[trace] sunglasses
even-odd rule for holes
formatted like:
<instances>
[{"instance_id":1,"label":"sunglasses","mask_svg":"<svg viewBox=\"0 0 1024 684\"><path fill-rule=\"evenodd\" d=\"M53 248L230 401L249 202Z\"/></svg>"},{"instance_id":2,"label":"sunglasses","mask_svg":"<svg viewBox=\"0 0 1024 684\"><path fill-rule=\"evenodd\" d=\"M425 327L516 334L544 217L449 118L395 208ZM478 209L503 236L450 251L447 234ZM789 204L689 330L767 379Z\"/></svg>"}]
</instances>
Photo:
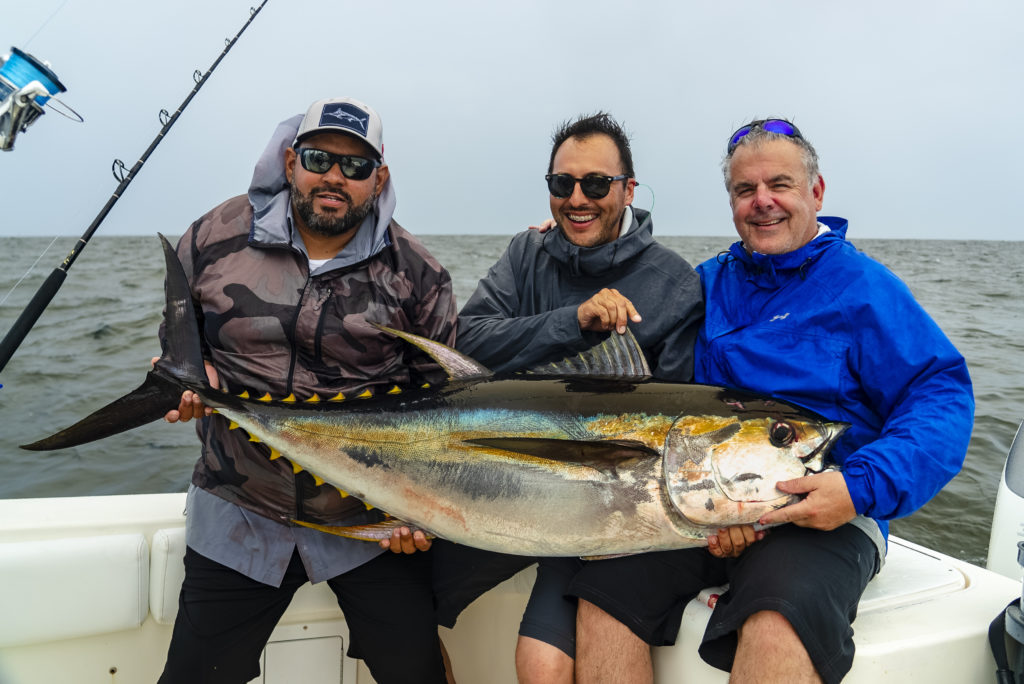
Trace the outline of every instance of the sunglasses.
<instances>
[{"instance_id":1,"label":"sunglasses","mask_svg":"<svg viewBox=\"0 0 1024 684\"><path fill-rule=\"evenodd\" d=\"M341 155L313 148L303 148L297 151L303 169L316 174L325 174L337 163L344 178L355 180L364 180L370 177L374 168L380 166L381 162L363 157L351 155Z\"/></svg>"},{"instance_id":2,"label":"sunglasses","mask_svg":"<svg viewBox=\"0 0 1024 684\"><path fill-rule=\"evenodd\" d=\"M545 176L550 194L554 197L560 199L568 198L573 194L576 184L579 183L581 190L586 197L592 199L601 199L608 195L612 182L627 179L628 175L605 176L594 174L590 174L582 178L576 178L568 174L549 174Z\"/></svg>"},{"instance_id":3,"label":"sunglasses","mask_svg":"<svg viewBox=\"0 0 1024 684\"><path fill-rule=\"evenodd\" d=\"M727 153L731 153L736 147L741 139L754 130L759 128L768 132L775 133L796 138L803 139L799 129L792 123L783 119L769 119L754 121L736 130L730 139L727 149Z\"/></svg>"}]
</instances>

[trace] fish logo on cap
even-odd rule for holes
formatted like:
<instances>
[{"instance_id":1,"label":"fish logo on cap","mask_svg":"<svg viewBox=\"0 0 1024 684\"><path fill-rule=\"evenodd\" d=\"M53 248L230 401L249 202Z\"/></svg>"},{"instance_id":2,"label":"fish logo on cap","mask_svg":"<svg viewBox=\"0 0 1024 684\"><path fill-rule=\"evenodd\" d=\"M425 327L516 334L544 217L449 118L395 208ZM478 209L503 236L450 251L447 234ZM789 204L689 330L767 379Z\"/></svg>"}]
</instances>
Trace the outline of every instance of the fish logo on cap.
<instances>
[{"instance_id":1,"label":"fish logo on cap","mask_svg":"<svg viewBox=\"0 0 1024 684\"><path fill-rule=\"evenodd\" d=\"M320 117L319 126L335 126L351 130L363 137L367 136L369 114L363 110L349 103L332 103L324 106Z\"/></svg>"}]
</instances>

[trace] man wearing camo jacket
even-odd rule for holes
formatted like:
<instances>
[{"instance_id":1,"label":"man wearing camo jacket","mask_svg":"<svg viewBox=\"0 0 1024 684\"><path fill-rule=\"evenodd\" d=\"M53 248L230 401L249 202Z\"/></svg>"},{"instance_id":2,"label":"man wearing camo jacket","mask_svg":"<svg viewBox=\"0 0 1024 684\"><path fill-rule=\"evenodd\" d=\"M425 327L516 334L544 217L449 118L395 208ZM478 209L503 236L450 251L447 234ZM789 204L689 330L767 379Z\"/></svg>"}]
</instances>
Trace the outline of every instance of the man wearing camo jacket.
<instances>
[{"instance_id":1,"label":"man wearing camo jacket","mask_svg":"<svg viewBox=\"0 0 1024 684\"><path fill-rule=\"evenodd\" d=\"M281 122L257 164L248 195L231 198L192 224L176 248L192 288L211 383L237 393L309 401L355 396L444 378L424 354L370 324L380 324L454 344L456 312L450 277L423 245L394 221L395 191L383 153L381 120L374 110L357 100L342 98L316 101L304 115ZM430 580L428 540L405 531L394 536L390 554L374 544L335 537L292 524L293 519L329 525L351 525L377 521L379 513L272 454L186 392L177 408L166 415L170 422L195 418L202 448L187 499L185 577L166 667L160 682L247 682L259 674L259 654L299 585L326 580L336 595L350 629L349 655L364 659L377 682L445 682Z\"/></svg>"}]
</instances>

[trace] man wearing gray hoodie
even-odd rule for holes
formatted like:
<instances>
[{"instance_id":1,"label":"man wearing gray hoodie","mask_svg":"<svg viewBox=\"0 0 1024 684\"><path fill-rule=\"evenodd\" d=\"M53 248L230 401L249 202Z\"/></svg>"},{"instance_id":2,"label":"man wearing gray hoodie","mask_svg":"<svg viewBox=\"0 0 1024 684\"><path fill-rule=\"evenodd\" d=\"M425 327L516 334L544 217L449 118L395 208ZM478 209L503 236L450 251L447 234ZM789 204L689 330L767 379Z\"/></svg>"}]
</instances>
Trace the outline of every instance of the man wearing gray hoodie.
<instances>
[{"instance_id":1,"label":"man wearing gray hoodie","mask_svg":"<svg viewBox=\"0 0 1024 684\"><path fill-rule=\"evenodd\" d=\"M679 255L654 240L651 212L631 207L636 182L628 136L610 115L602 112L564 123L554 134L546 181L556 231L525 231L513 237L506 251L488 272L459 314L457 348L497 372L509 372L565 357L587 349L609 334L624 333L628 324L645 355L654 378L683 382L693 378L693 346L704 312L699 280L693 268ZM563 597L568 583L583 562L574 558L543 558L538 562L537 579L520 626L515 662L520 683L572 683L574 673L576 600ZM461 611L482 593L538 559L481 551L440 541L433 548L440 625L452 627Z\"/></svg>"},{"instance_id":2,"label":"man wearing gray hoodie","mask_svg":"<svg viewBox=\"0 0 1024 684\"><path fill-rule=\"evenodd\" d=\"M394 221L395 189L383 152L381 120L374 110L353 98L316 101L304 115L281 122L256 166L248 195L228 200L192 224L176 248L193 292L211 384L235 393L310 401L337 399L444 379L437 366L419 351L373 326L378 323L453 345L456 313L450 277L423 245ZM167 417L170 422L196 419L202 450L187 498L185 576L166 667L159 682L246 682L259 675L259 654L295 591L306 582L328 581L350 626L349 656L363 658L377 682L445 682L433 603L429 556L413 552L430 547L423 537L396 536L391 554L373 544L336 537L292 524L293 519L328 525L352 525L378 521L381 514L279 457L207 409L190 391Z\"/></svg>"}]
</instances>

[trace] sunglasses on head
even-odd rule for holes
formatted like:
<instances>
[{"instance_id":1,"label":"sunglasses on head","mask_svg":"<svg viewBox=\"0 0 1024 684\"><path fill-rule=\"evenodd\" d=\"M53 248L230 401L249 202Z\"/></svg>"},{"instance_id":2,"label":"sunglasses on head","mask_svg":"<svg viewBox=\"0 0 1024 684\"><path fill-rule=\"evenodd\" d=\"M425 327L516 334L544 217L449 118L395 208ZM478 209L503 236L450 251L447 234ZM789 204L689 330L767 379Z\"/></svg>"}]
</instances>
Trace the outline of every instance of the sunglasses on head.
<instances>
[{"instance_id":1,"label":"sunglasses on head","mask_svg":"<svg viewBox=\"0 0 1024 684\"><path fill-rule=\"evenodd\" d=\"M740 140L754 130L759 128L768 132L775 133L796 138L803 139L799 129L792 123L783 119L769 119L754 121L736 130L730 139L727 149L727 153L731 153L739 143Z\"/></svg>"},{"instance_id":2,"label":"sunglasses on head","mask_svg":"<svg viewBox=\"0 0 1024 684\"><path fill-rule=\"evenodd\" d=\"M297 151L302 166L305 170L317 174L325 174L337 163L344 178L355 180L364 180L370 177L374 168L382 165L379 161L355 155L341 155L313 148L303 148Z\"/></svg>"},{"instance_id":3,"label":"sunglasses on head","mask_svg":"<svg viewBox=\"0 0 1024 684\"><path fill-rule=\"evenodd\" d=\"M563 199L570 197L574 193L575 185L579 182L581 190L586 197L592 199L601 199L608 195L612 182L627 179L627 175L606 176L595 174L590 174L582 178L576 178L568 174L563 173L559 174L549 174L545 176L550 194L556 198Z\"/></svg>"}]
</instances>

